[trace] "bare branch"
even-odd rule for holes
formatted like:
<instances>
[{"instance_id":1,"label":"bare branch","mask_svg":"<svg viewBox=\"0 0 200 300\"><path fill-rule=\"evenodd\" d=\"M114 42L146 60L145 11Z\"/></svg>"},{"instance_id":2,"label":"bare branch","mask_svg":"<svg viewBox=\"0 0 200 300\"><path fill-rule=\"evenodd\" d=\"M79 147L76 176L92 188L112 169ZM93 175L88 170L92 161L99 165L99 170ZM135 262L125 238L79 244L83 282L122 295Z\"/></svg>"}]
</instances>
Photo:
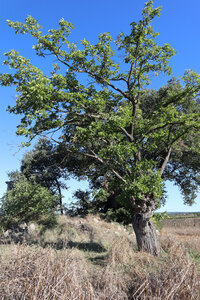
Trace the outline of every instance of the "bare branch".
<instances>
[{"instance_id":1,"label":"bare branch","mask_svg":"<svg viewBox=\"0 0 200 300\"><path fill-rule=\"evenodd\" d=\"M117 78L112 78L109 80L114 81L123 81L127 83L127 80L125 78L121 77Z\"/></svg>"},{"instance_id":2,"label":"bare branch","mask_svg":"<svg viewBox=\"0 0 200 300\"><path fill-rule=\"evenodd\" d=\"M113 169L111 170L117 178L121 180L125 183L126 183L126 181L118 172Z\"/></svg>"},{"instance_id":3,"label":"bare branch","mask_svg":"<svg viewBox=\"0 0 200 300\"><path fill-rule=\"evenodd\" d=\"M123 132L130 140L131 141L135 140L133 139L133 135L128 133L125 128L121 127L120 128Z\"/></svg>"},{"instance_id":4,"label":"bare branch","mask_svg":"<svg viewBox=\"0 0 200 300\"><path fill-rule=\"evenodd\" d=\"M169 160L171 154L172 148L170 147L168 151L167 155L164 160L160 170L161 177L163 173Z\"/></svg>"},{"instance_id":5,"label":"bare branch","mask_svg":"<svg viewBox=\"0 0 200 300\"><path fill-rule=\"evenodd\" d=\"M60 144L62 143L56 140L51 137L50 137L47 135L38 133L39 136L42 137L43 137L52 141L56 143L56 144Z\"/></svg>"}]
</instances>

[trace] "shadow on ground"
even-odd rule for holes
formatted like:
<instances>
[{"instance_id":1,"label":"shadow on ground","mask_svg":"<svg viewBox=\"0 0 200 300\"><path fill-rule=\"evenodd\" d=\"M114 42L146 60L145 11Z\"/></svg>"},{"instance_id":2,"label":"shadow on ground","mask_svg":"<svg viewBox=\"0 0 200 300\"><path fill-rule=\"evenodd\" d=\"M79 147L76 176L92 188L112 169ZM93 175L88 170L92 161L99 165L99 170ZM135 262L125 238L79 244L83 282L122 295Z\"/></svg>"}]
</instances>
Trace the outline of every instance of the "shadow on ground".
<instances>
[{"instance_id":1,"label":"shadow on ground","mask_svg":"<svg viewBox=\"0 0 200 300\"><path fill-rule=\"evenodd\" d=\"M76 248L83 251L95 252L99 253L104 252L106 252L106 250L100 243L92 242L76 242L70 241L67 243L67 247L70 248Z\"/></svg>"},{"instance_id":2,"label":"shadow on ground","mask_svg":"<svg viewBox=\"0 0 200 300\"><path fill-rule=\"evenodd\" d=\"M61 250L65 248L76 248L83 251L94 252L98 253L102 253L107 251L100 243L94 242L79 242L69 241L66 243L61 240L57 242L48 242L42 243L42 247L47 248L45 247L50 247L55 249L57 250Z\"/></svg>"},{"instance_id":3,"label":"shadow on ground","mask_svg":"<svg viewBox=\"0 0 200 300\"><path fill-rule=\"evenodd\" d=\"M108 254L107 252L103 252L105 253L100 253L102 254L98 255L92 257L88 257L88 261L89 260L95 265L105 266L107 262Z\"/></svg>"}]
</instances>

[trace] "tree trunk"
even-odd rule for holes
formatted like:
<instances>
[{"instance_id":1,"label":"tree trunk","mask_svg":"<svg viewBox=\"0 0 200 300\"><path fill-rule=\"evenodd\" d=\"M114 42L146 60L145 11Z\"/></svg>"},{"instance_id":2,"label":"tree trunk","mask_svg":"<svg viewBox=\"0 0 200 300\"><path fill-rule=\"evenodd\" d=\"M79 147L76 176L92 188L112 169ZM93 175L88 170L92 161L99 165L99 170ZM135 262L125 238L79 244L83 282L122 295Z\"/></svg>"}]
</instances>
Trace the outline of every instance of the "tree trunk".
<instances>
[{"instance_id":1,"label":"tree trunk","mask_svg":"<svg viewBox=\"0 0 200 300\"><path fill-rule=\"evenodd\" d=\"M63 210L62 195L59 181L55 178L55 179L57 186L59 194L59 200L60 212L62 216L64 212Z\"/></svg>"},{"instance_id":2,"label":"tree trunk","mask_svg":"<svg viewBox=\"0 0 200 300\"><path fill-rule=\"evenodd\" d=\"M136 236L137 245L139 251L145 251L155 256L159 256L160 252L160 248L158 239L156 231L153 223L151 219L155 206L155 204L151 196L149 197L145 197L144 200L140 201L134 201L137 202L137 207L135 205L133 213L132 225ZM138 205L139 202L140 205Z\"/></svg>"},{"instance_id":3,"label":"tree trunk","mask_svg":"<svg viewBox=\"0 0 200 300\"><path fill-rule=\"evenodd\" d=\"M60 212L62 216L64 212L63 209L62 198L62 194L59 194L59 200L60 204L59 202L60 206Z\"/></svg>"}]
</instances>

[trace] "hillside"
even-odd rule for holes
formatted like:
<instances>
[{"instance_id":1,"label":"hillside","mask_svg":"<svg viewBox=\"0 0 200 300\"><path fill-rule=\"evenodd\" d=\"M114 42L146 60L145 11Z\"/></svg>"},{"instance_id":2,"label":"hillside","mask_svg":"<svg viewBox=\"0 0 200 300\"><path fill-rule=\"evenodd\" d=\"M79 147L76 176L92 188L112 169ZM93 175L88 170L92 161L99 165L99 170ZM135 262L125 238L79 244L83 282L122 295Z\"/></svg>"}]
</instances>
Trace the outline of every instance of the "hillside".
<instances>
[{"instance_id":1,"label":"hillside","mask_svg":"<svg viewBox=\"0 0 200 300\"><path fill-rule=\"evenodd\" d=\"M199 233L200 227L165 227L161 230L160 239L162 250L161 257L156 258L146 253L137 253L135 238L131 228L112 223L108 223L93 216L89 216L85 219L64 216L59 218L58 224L54 229L45 231L37 225L27 236L23 244L5 244L0 246L0 294L2 300L24 299L28 300L37 299L65 299L96 300L111 299L115 300L136 299L140 300L147 299L200 299L200 279L199 275L200 269L200 240Z\"/></svg>"}]
</instances>

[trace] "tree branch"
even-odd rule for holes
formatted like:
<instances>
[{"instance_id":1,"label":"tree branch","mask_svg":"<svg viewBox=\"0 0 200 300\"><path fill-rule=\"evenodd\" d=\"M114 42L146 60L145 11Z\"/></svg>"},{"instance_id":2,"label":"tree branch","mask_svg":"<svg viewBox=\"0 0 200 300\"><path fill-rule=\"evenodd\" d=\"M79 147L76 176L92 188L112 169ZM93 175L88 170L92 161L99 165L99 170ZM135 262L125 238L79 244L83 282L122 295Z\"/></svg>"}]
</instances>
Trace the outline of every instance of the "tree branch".
<instances>
[{"instance_id":1,"label":"tree branch","mask_svg":"<svg viewBox=\"0 0 200 300\"><path fill-rule=\"evenodd\" d=\"M132 143L134 139L133 140L133 135L128 133L125 128L121 127L120 128L123 132L130 140Z\"/></svg>"},{"instance_id":2,"label":"tree branch","mask_svg":"<svg viewBox=\"0 0 200 300\"><path fill-rule=\"evenodd\" d=\"M59 56L59 54L54 52L54 54L60 62L64 64L69 68L73 70L78 73L85 73L89 75L94 78L96 78L100 81L102 81L102 82L107 84L110 87L121 94L127 99L129 99L129 98L126 93L109 82L104 78L100 77L99 75L95 74L90 71L85 69L86 70L83 70L77 69L71 66L62 59Z\"/></svg>"},{"instance_id":3,"label":"tree branch","mask_svg":"<svg viewBox=\"0 0 200 300\"><path fill-rule=\"evenodd\" d=\"M96 159L103 164L105 164L105 162L96 155L94 151L90 151L92 152L92 155L87 153L83 153L84 156L90 157ZM126 183L126 181L118 172L113 169L111 169L111 170L116 177L121 180L125 183Z\"/></svg>"},{"instance_id":4,"label":"tree branch","mask_svg":"<svg viewBox=\"0 0 200 300\"><path fill-rule=\"evenodd\" d=\"M121 180L125 183L126 183L126 181L118 172L113 169L111 170L117 178Z\"/></svg>"},{"instance_id":5,"label":"tree branch","mask_svg":"<svg viewBox=\"0 0 200 300\"><path fill-rule=\"evenodd\" d=\"M161 177L163 173L169 160L171 154L172 148L170 147L168 151L167 155L164 160L160 170Z\"/></svg>"}]
</instances>

